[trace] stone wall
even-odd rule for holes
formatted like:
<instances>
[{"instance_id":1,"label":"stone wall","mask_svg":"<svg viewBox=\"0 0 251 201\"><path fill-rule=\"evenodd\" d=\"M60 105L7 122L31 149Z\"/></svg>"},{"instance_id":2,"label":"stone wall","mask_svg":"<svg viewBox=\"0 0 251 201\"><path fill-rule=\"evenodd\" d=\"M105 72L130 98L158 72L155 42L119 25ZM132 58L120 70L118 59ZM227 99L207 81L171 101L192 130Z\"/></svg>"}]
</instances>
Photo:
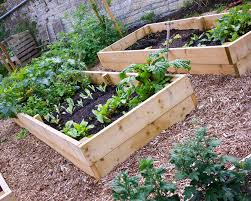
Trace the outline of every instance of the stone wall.
<instances>
[{"instance_id":1,"label":"stone wall","mask_svg":"<svg viewBox=\"0 0 251 201\"><path fill-rule=\"evenodd\" d=\"M87 4L88 0L29 0L29 1L10 15L3 20L5 26L8 30L13 28L13 25L17 24L20 20L27 19L31 20L36 22L38 31L38 39L44 42L48 40L52 41L56 39L57 33L63 31L67 32L71 30L72 24L71 18L65 16L72 16L77 7L82 3ZM158 17L163 17L180 8L185 0L112 0L111 9L118 20L125 24L129 27L136 26L140 25L142 22L141 17L149 12L153 12ZM7 10L9 10L19 3L24 0L7 0L2 6Z\"/></svg>"}]
</instances>

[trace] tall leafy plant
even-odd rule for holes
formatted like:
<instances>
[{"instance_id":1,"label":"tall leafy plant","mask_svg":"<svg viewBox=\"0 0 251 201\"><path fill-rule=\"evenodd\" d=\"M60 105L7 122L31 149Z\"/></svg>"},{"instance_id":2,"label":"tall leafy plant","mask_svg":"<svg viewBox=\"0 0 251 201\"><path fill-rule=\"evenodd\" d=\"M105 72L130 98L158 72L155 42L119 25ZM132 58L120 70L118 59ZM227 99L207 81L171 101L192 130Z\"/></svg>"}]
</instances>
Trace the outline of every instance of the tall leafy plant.
<instances>
[{"instance_id":1,"label":"tall leafy plant","mask_svg":"<svg viewBox=\"0 0 251 201\"><path fill-rule=\"evenodd\" d=\"M198 201L203 200L210 201L237 200L248 201L251 196L250 187L250 183L248 183L247 175L251 168L251 159L239 163L234 157L226 156L219 156L214 150L219 144L219 140L212 138L206 136L206 129L201 127L197 132L195 137L181 144L177 145L171 154L171 163L175 164L176 172L176 177L178 180L189 179L190 183L189 185L185 187L184 196L185 200L189 200ZM234 164L236 168L231 170L226 167L228 163Z\"/></svg>"}]
</instances>

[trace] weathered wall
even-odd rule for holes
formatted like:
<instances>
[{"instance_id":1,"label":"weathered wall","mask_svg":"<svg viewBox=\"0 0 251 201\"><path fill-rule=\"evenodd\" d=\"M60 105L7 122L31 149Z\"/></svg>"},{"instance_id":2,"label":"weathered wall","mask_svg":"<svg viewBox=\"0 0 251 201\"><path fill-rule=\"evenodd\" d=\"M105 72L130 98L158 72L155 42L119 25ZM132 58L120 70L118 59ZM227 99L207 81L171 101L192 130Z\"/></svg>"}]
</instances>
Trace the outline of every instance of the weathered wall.
<instances>
[{"instance_id":1,"label":"weathered wall","mask_svg":"<svg viewBox=\"0 0 251 201\"><path fill-rule=\"evenodd\" d=\"M89 1L85 0L31 0L13 13L0 22L5 24L7 29L10 29L22 19L28 19L36 22L39 33L38 34L38 38L45 42L48 38L53 41L56 37L56 34L61 31L65 31L67 32L71 30L71 21L69 18L65 18L65 14L68 13L68 16L72 16L72 14L78 6L82 3L86 4ZM151 11L155 13L156 16L163 17L180 8L185 0L113 0L112 3L111 8L116 17L129 27L138 25L142 22L140 18L146 13ZM14 6L21 2L23 0L6 0L4 6L6 10L10 10Z\"/></svg>"}]
</instances>

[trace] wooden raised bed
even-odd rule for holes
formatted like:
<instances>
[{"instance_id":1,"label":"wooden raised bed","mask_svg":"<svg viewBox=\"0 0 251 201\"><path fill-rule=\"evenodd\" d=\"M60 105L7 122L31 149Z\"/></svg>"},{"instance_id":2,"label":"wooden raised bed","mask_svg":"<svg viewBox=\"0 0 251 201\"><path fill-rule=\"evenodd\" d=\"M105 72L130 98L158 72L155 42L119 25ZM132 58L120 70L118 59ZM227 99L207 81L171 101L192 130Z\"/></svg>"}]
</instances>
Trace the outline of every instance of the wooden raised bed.
<instances>
[{"instance_id":1,"label":"wooden raised bed","mask_svg":"<svg viewBox=\"0 0 251 201\"><path fill-rule=\"evenodd\" d=\"M133 153L149 142L163 130L184 119L196 106L196 100L192 86L188 77L184 75L174 75L173 82L157 93L99 132L91 138L85 138L80 141L75 140L69 137L38 120L26 114L18 114L15 120L19 125L27 129L41 140L50 146L82 170L94 177L98 179L107 174L118 164L124 161ZM93 83L100 84L104 83L117 84L120 80L119 73L113 72L102 72L86 71ZM136 76L132 73L127 76Z\"/></svg>"},{"instance_id":2,"label":"wooden raised bed","mask_svg":"<svg viewBox=\"0 0 251 201\"><path fill-rule=\"evenodd\" d=\"M181 58L191 60L192 69L189 73L194 74L213 74L234 75L239 76L246 73L247 71L251 69L251 31L233 42L219 46L172 48L171 47L168 55L170 60ZM150 33L160 32L167 29L167 22L162 22L160 23L155 23L146 25L125 37L104 49L98 53L99 60L104 68L120 71L129 65L136 63L144 63L148 55L159 50L159 49L128 50L125 50ZM208 30L214 27L217 19L221 18L223 14L213 14L215 15L210 15L198 17L194 17L180 20L175 20L170 22L171 29L176 29L180 30L189 29L198 29L202 31ZM184 71L177 71L180 73L184 73Z\"/></svg>"},{"instance_id":3,"label":"wooden raised bed","mask_svg":"<svg viewBox=\"0 0 251 201\"><path fill-rule=\"evenodd\" d=\"M0 201L12 201L16 200L14 194L10 189L4 179L0 173L0 188L1 186L0 193ZM1 190L2 188L2 192Z\"/></svg>"}]
</instances>

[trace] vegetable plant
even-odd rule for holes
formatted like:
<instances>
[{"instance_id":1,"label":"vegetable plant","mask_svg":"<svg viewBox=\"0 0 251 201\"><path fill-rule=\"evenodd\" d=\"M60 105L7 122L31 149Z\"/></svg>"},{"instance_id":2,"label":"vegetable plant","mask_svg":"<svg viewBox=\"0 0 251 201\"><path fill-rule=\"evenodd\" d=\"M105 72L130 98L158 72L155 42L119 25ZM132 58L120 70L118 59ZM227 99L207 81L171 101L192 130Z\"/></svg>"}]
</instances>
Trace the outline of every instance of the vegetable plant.
<instances>
[{"instance_id":1,"label":"vegetable plant","mask_svg":"<svg viewBox=\"0 0 251 201\"><path fill-rule=\"evenodd\" d=\"M75 106L74 108L75 104L72 98L67 98L66 101L68 105L67 108L63 106L60 106L64 109L65 109L66 112L72 115L75 108Z\"/></svg>"},{"instance_id":2,"label":"vegetable plant","mask_svg":"<svg viewBox=\"0 0 251 201\"><path fill-rule=\"evenodd\" d=\"M97 88L98 90L102 92L106 92L106 89L107 85L105 84L103 85L99 85Z\"/></svg>"},{"instance_id":3,"label":"vegetable plant","mask_svg":"<svg viewBox=\"0 0 251 201\"><path fill-rule=\"evenodd\" d=\"M167 83L170 83L173 77L165 75L169 67L182 68L187 70L191 69L189 60L178 59L174 61L168 61L167 56L167 51L169 51L165 49L150 55L147 59L146 64L135 64L131 65L122 71L120 75L121 80L117 87L116 91L117 95L111 98L103 105L99 105L97 110L93 110L93 112L99 122L104 123L109 123L111 115L123 109L131 109L147 99L151 96L156 93L160 90L164 88ZM134 72L139 73L134 78L133 76L127 77L125 74L130 72Z\"/></svg>"},{"instance_id":4,"label":"vegetable plant","mask_svg":"<svg viewBox=\"0 0 251 201\"><path fill-rule=\"evenodd\" d=\"M140 200L151 201L155 200L162 201L176 201L180 200L177 194L174 194L177 186L173 183L169 183L164 180L163 177L165 170L163 167L155 168L152 159L141 160L139 167L140 171L140 175L130 177L127 172L123 172L115 178L113 184L112 183L113 196L115 200L127 201L128 200Z\"/></svg>"},{"instance_id":5,"label":"vegetable plant","mask_svg":"<svg viewBox=\"0 0 251 201\"><path fill-rule=\"evenodd\" d=\"M90 128L91 129L95 127L92 125L88 125L88 122L87 122L83 120L82 121L80 124L76 123L73 121L68 121L65 125L65 126L62 131L65 134L77 140L79 140L83 138L83 137L87 137L92 134L89 133Z\"/></svg>"},{"instance_id":6,"label":"vegetable plant","mask_svg":"<svg viewBox=\"0 0 251 201\"><path fill-rule=\"evenodd\" d=\"M206 128L200 128L197 132L195 137L183 143L176 146L171 155L171 163L175 164L176 172L176 177L178 180L189 179L190 183L185 189L184 194L185 200L192 200L197 201L204 200L209 201L220 200L248 200L251 196L250 188L250 184L248 184L247 178L248 170L250 173L251 167L251 159L244 162L239 162L234 157L226 156L220 156L213 150L220 144L218 139L206 137ZM235 169L231 170L226 167L228 163L235 165Z\"/></svg>"}]
</instances>

